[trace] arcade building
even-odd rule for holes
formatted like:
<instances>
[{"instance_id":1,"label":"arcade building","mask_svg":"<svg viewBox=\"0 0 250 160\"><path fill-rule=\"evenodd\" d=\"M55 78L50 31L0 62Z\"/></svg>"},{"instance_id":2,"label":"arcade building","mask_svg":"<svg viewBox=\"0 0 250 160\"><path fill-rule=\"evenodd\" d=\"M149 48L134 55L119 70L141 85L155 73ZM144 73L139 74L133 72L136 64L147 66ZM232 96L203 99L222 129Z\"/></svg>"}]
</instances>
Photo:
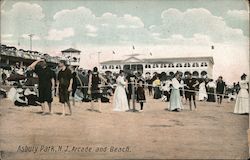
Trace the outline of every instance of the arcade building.
<instances>
[{"instance_id":1,"label":"arcade building","mask_svg":"<svg viewBox=\"0 0 250 160\"><path fill-rule=\"evenodd\" d=\"M207 78L205 77L212 78L213 76L213 68L214 62L213 57L189 57L167 58L162 58L140 59L133 55L123 60L119 60L105 61L100 63L100 72L103 73L118 73L121 69L125 71L125 72L129 70L138 72L142 73L143 76L147 76L151 75L152 76L155 72L160 74L163 72L170 76L179 71L182 75L183 76L188 72L192 73L194 77L201 78Z\"/></svg>"}]
</instances>

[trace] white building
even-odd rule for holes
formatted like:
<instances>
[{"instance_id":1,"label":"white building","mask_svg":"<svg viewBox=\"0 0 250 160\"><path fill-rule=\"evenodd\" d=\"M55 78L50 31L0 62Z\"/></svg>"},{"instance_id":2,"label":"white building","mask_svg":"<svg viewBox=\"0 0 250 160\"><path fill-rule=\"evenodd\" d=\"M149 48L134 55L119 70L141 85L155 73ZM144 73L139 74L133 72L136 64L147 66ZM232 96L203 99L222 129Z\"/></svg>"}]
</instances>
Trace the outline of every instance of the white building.
<instances>
[{"instance_id":1,"label":"white building","mask_svg":"<svg viewBox=\"0 0 250 160\"><path fill-rule=\"evenodd\" d=\"M73 66L78 67L80 66L80 55L81 51L71 48L61 51L62 53L63 58L66 59L68 64Z\"/></svg>"},{"instance_id":2,"label":"white building","mask_svg":"<svg viewBox=\"0 0 250 160\"><path fill-rule=\"evenodd\" d=\"M103 73L111 72L112 73L119 73L120 70L128 71L129 70L136 71L142 73L144 77L147 73L151 75L155 72L160 73L164 72L168 75L172 75L178 71L182 73L182 75L185 75L185 72L189 72L193 74L193 76L198 77L203 77L208 76L206 77L212 78L213 74L213 66L214 64L213 57L191 57L169 58L140 59L134 56L132 56L124 60L120 60L106 61L100 63L100 72Z\"/></svg>"}]
</instances>

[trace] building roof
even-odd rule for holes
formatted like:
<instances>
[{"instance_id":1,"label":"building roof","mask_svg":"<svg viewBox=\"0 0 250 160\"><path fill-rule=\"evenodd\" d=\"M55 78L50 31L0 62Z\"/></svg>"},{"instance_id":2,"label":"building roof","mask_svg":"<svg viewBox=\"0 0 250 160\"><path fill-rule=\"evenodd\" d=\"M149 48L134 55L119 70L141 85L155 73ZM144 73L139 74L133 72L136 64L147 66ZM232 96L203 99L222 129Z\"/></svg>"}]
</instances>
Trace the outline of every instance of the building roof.
<instances>
[{"instance_id":1,"label":"building roof","mask_svg":"<svg viewBox=\"0 0 250 160\"><path fill-rule=\"evenodd\" d=\"M141 59L131 56L133 57L128 58L124 60L116 60L104 61L100 63L103 64L115 64L124 63L128 60L132 58L137 59L138 59L138 62L155 63L170 63L184 61L202 61L209 60L213 65L214 63L213 58L212 56L208 57L183 57L167 58L151 58Z\"/></svg>"},{"instance_id":2,"label":"building roof","mask_svg":"<svg viewBox=\"0 0 250 160\"><path fill-rule=\"evenodd\" d=\"M63 50L60 52L80 52L82 51L72 48L68 48L70 49Z\"/></svg>"},{"instance_id":3,"label":"building roof","mask_svg":"<svg viewBox=\"0 0 250 160\"><path fill-rule=\"evenodd\" d=\"M162 63L171 62L169 63L173 62L177 62L185 60L190 61L203 61L208 60L213 64L214 64L213 57L209 56L211 57L184 57L168 58L162 58L144 59L146 62L155 63Z\"/></svg>"}]
</instances>

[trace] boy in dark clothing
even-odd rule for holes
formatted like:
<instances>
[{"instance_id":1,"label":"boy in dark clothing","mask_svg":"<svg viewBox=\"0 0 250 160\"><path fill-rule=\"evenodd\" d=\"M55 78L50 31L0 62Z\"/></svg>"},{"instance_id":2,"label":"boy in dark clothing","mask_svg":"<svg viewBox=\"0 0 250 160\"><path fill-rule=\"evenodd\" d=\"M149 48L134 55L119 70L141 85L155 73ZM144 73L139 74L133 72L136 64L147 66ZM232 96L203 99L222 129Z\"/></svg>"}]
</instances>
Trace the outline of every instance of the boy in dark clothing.
<instances>
[{"instance_id":1,"label":"boy in dark clothing","mask_svg":"<svg viewBox=\"0 0 250 160\"><path fill-rule=\"evenodd\" d=\"M217 81L216 88L216 94L218 94L217 97L217 101L219 105L222 103L222 98L223 98L222 94L224 94L225 88L225 83L222 79L224 78L221 76L220 75Z\"/></svg>"},{"instance_id":2,"label":"boy in dark clothing","mask_svg":"<svg viewBox=\"0 0 250 160\"><path fill-rule=\"evenodd\" d=\"M141 106L140 111L143 111L143 104L144 104L146 100L144 87L143 82L142 80L139 80L139 83L137 89L137 93L136 91L137 95L137 102L140 103L140 108Z\"/></svg>"},{"instance_id":3,"label":"boy in dark clothing","mask_svg":"<svg viewBox=\"0 0 250 160\"><path fill-rule=\"evenodd\" d=\"M195 88L198 84L199 86L199 82L194 78L193 79L191 74L190 72L187 76L187 80L186 78L185 83L186 84L185 89L188 89L185 91L185 95L188 100L189 100L190 110L192 110L192 101L193 99L193 103L196 111L197 106L196 108L195 95L196 97Z\"/></svg>"}]
</instances>

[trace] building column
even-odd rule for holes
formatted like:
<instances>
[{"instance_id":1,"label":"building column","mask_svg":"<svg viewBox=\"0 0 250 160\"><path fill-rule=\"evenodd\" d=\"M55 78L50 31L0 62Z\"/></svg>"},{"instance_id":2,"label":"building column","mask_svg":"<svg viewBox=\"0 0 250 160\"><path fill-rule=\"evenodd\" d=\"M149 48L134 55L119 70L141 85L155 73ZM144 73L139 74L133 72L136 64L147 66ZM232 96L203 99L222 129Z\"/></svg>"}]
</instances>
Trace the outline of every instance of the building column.
<instances>
[{"instance_id":1,"label":"building column","mask_svg":"<svg viewBox=\"0 0 250 160\"><path fill-rule=\"evenodd\" d=\"M143 71L142 76L145 77L145 63L141 64L143 65Z\"/></svg>"},{"instance_id":2,"label":"building column","mask_svg":"<svg viewBox=\"0 0 250 160\"><path fill-rule=\"evenodd\" d=\"M6 60L6 64L9 64L10 63L8 57Z\"/></svg>"}]
</instances>

